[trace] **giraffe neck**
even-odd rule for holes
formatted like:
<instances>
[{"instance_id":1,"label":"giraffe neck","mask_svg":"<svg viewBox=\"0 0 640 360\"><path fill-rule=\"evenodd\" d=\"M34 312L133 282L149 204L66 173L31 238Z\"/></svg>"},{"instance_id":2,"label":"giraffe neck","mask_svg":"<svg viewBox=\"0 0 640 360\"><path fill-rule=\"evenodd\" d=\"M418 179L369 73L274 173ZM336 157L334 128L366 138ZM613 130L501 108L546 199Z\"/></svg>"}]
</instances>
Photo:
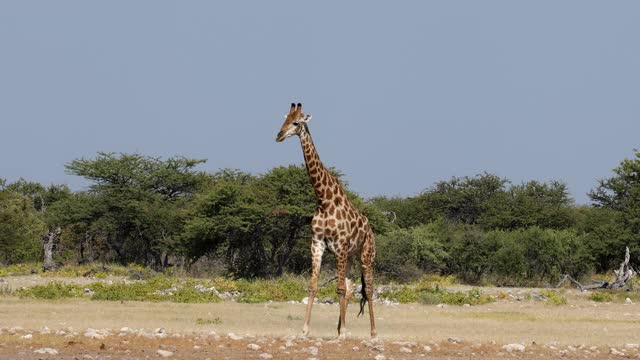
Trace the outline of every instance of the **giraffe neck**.
<instances>
[{"instance_id":1,"label":"giraffe neck","mask_svg":"<svg viewBox=\"0 0 640 360\"><path fill-rule=\"evenodd\" d=\"M329 206L339 194L343 196L344 192L337 180L324 166L321 162L309 131L307 125L303 124L304 128L300 135L300 139L303 153L308 174L320 206L325 207Z\"/></svg>"}]
</instances>

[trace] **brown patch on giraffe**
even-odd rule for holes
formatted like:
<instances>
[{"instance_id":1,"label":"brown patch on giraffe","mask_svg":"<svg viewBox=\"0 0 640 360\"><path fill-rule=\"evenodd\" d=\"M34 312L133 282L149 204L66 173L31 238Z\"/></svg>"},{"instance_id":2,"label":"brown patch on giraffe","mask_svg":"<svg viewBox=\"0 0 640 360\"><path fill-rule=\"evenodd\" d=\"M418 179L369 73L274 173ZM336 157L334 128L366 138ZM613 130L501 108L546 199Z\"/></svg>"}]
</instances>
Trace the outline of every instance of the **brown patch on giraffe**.
<instances>
[{"instance_id":1,"label":"brown patch on giraffe","mask_svg":"<svg viewBox=\"0 0 640 360\"><path fill-rule=\"evenodd\" d=\"M333 205L330 205L327 211L328 215L330 216L334 216L335 209Z\"/></svg>"},{"instance_id":2,"label":"brown patch on giraffe","mask_svg":"<svg viewBox=\"0 0 640 360\"><path fill-rule=\"evenodd\" d=\"M334 219L328 219L326 222L326 226L332 228L336 226L336 220Z\"/></svg>"},{"instance_id":3,"label":"brown patch on giraffe","mask_svg":"<svg viewBox=\"0 0 640 360\"><path fill-rule=\"evenodd\" d=\"M325 198L329 200L330 199L333 197L333 193L330 188L327 187L325 191Z\"/></svg>"},{"instance_id":4,"label":"brown patch on giraffe","mask_svg":"<svg viewBox=\"0 0 640 360\"><path fill-rule=\"evenodd\" d=\"M342 220L343 218L343 210L341 209L337 211L336 216L336 217L338 220Z\"/></svg>"}]
</instances>

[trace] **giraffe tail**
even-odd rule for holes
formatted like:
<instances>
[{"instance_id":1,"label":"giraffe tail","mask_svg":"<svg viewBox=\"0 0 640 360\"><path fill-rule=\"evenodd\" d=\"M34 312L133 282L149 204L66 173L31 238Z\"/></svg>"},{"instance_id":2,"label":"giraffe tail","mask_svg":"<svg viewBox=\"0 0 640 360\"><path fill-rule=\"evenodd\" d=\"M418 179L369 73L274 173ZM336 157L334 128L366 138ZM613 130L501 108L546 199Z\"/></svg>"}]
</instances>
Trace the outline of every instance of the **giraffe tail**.
<instances>
[{"instance_id":1,"label":"giraffe tail","mask_svg":"<svg viewBox=\"0 0 640 360\"><path fill-rule=\"evenodd\" d=\"M361 290L360 310L357 316L358 317L359 317L364 314L364 307L367 301L366 288L364 277L364 274L361 274L361 285L362 283Z\"/></svg>"}]
</instances>

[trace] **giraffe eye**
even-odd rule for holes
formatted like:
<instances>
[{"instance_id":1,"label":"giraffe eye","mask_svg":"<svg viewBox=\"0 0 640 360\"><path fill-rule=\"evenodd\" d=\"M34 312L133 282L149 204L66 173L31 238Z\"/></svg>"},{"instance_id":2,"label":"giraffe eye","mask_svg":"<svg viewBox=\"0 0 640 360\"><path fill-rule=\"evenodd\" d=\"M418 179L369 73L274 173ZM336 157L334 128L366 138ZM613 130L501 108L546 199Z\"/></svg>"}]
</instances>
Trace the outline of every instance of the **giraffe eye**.
<instances>
[{"instance_id":1,"label":"giraffe eye","mask_svg":"<svg viewBox=\"0 0 640 360\"><path fill-rule=\"evenodd\" d=\"M299 122L295 121L297 122L293 122L294 127L295 126L298 126L299 124Z\"/></svg>"}]
</instances>

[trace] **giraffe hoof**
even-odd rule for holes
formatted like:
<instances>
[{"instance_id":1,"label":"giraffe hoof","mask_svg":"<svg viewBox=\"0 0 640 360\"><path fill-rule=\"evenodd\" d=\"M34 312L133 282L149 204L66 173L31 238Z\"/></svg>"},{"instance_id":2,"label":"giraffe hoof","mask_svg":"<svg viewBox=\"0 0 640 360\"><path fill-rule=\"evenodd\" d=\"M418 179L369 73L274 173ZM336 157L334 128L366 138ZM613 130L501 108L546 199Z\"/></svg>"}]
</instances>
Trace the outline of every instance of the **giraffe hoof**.
<instances>
[{"instance_id":1,"label":"giraffe hoof","mask_svg":"<svg viewBox=\"0 0 640 360\"><path fill-rule=\"evenodd\" d=\"M305 326L302 331L302 335L306 337L307 335L308 337L309 332L309 328L306 326Z\"/></svg>"}]
</instances>

